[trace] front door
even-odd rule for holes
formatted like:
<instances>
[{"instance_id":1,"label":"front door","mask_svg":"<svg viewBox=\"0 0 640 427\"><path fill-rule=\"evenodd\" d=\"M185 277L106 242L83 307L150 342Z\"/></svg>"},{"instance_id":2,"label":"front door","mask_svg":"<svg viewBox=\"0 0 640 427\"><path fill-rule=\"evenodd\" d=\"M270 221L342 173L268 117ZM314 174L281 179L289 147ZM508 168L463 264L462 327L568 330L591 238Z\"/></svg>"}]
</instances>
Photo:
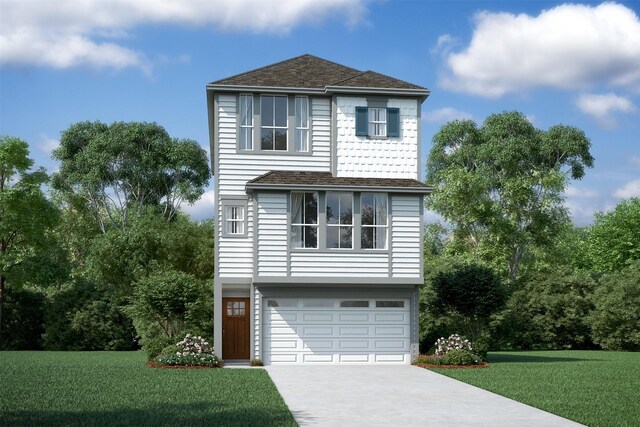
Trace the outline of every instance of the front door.
<instances>
[{"instance_id":1,"label":"front door","mask_svg":"<svg viewBox=\"0 0 640 427\"><path fill-rule=\"evenodd\" d=\"M223 341L222 359L249 359L250 353L250 348L249 339L250 335L249 328L249 298L223 298L223 321L222 325Z\"/></svg>"}]
</instances>

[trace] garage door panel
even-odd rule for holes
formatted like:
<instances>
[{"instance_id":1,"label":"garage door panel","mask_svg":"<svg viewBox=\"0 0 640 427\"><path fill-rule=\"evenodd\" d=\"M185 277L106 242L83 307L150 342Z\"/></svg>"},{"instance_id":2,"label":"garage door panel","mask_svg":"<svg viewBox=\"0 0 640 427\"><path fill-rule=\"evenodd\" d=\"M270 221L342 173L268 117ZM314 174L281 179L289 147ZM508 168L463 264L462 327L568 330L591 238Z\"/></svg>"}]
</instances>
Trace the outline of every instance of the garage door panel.
<instances>
[{"instance_id":1,"label":"garage door panel","mask_svg":"<svg viewBox=\"0 0 640 427\"><path fill-rule=\"evenodd\" d=\"M286 306L264 305L263 340L264 358L266 364L369 364L374 363L405 364L410 362L410 330L409 301L404 299L402 305L381 304L377 305L375 299L368 299L369 307L341 306L341 299L292 298Z\"/></svg>"}]
</instances>

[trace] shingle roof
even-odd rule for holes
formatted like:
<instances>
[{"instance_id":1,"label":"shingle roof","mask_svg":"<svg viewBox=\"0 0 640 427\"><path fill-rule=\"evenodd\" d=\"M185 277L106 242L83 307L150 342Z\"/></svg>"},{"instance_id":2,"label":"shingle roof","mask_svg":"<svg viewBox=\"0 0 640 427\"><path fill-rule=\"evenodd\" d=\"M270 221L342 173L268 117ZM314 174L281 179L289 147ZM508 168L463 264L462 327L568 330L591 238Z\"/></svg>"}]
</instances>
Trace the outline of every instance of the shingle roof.
<instances>
[{"instance_id":1,"label":"shingle roof","mask_svg":"<svg viewBox=\"0 0 640 427\"><path fill-rule=\"evenodd\" d=\"M209 83L210 85L221 86L248 86L323 89L329 86L401 89L428 90L426 88L378 73L371 71L363 71L352 68L311 55L307 54Z\"/></svg>"},{"instance_id":2,"label":"shingle roof","mask_svg":"<svg viewBox=\"0 0 640 427\"><path fill-rule=\"evenodd\" d=\"M287 188L308 189L333 188L359 188L365 190L374 190L385 191L385 189L396 192L430 193L432 188L419 181L412 179L376 178L335 177L329 172L310 172L288 171L271 171L248 182L246 186L247 191L258 189L283 189Z\"/></svg>"}]
</instances>

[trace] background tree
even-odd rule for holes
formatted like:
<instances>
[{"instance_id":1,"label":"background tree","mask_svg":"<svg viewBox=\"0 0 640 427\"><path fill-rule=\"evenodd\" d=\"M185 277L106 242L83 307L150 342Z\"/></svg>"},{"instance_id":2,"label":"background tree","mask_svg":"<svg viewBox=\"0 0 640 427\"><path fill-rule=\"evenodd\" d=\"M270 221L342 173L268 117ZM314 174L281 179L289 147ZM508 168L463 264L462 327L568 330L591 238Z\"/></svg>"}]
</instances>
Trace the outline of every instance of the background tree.
<instances>
[{"instance_id":1,"label":"background tree","mask_svg":"<svg viewBox=\"0 0 640 427\"><path fill-rule=\"evenodd\" d=\"M523 258L530 247L548 245L568 221L562 194L571 179L582 179L586 167L593 166L593 158L589 152L590 142L583 132L573 127L558 125L543 131L534 128L524 115L518 112L507 112L489 116L480 128L471 120L449 122L434 137L427 164L427 182L435 187L433 194L427 201L427 206L442 215L452 226L454 239L486 261L497 262L513 284L518 276Z\"/></svg>"},{"instance_id":2,"label":"background tree","mask_svg":"<svg viewBox=\"0 0 640 427\"><path fill-rule=\"evenodd\" d=\"M0 138L0 349L3 348L3 323L2 319L7 283L18 276L18 270L27 268L30 260L45 251L50 245L49 232L55 225L58 219L58 212L54 205L46 198L41 189L41 185L47 181L47 176L43 169L29 172L34 162L29 158L28 144L18 138L4 136Z\"/></svg>"},{"instance_id":3,"label":"background tree","mask_svg":"<svg viewBox=\"0 0 640 427\"><path fill-rule=\"evenodd\" d=\"M613 211L605 213L597 213L592 227L588 230L587 243L587 258L593 270L600 273L618 271L630 264L635 260L640 260L640 198L632 198L620 202Z\"/></svg>"},{"instance_id":4,"label":"background tree","mask_svg":"<svg viewBox=\"0 0 640 427\"><path fill-rule=\"evenodd\" d=\"M99 122L79 122L62 132L59 148L53 151L53 158L61 162L60 171L52 176L52 186L77 203L82 199L104 233L110 228L126 230L131 211L137 212L144 207L155 207L168 219L172 218L183 201L193 203L202 195L210 177L206 152L193 140L171 138L164 128L155 123L133 123L116 122L110 125Z\"/></svg>"}]
</instances>

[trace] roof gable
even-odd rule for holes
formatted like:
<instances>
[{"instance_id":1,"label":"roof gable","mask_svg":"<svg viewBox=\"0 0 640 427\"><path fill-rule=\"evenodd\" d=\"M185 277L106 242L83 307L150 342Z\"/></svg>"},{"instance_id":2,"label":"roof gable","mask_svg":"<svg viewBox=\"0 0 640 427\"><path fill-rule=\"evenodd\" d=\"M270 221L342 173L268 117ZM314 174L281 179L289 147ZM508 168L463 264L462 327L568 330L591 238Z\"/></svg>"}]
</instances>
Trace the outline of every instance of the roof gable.
<instances>
[{"instance_id":1,"label":"roof gable","mask_svg":"<svg viewBox=\"0 0 640 427\"><path fill-rule=\"evenodd\" d=\"M241 87L261 87L318 89L326 91L327 87L342 88L352 87L363 88L375 88L428 91L426 88L378 73L371 71L362 71L311 55L307 54L216 81L209 84L218 87L222 86Z\"/></svg>"}]
</instances>

